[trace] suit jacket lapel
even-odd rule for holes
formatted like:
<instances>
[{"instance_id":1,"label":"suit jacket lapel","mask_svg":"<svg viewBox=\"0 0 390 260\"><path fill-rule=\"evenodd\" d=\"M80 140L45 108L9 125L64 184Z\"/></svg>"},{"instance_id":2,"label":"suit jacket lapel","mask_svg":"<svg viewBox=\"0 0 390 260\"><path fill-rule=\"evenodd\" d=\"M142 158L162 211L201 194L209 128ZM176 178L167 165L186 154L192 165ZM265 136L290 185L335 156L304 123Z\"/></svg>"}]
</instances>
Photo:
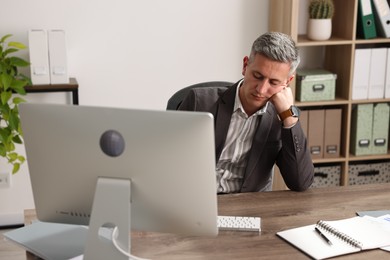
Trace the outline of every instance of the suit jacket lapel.
<instances>
[{"instance_id":1,"label":"suit jacket lapel","mask_svg":"<svg viewBox=\"0 0 390 260\"><path fill-rule=\"evenodd\" d=\"M232 112L234 105L236 93L237 85L238 87L238 81L224 93L219 100L218 106L215 117L216 118L215 125L215 134L216 138L215 142L216 146L216 160L218 161L222 151L227 136L229 125L231 120Z\"/></svg>"}]
</instances>

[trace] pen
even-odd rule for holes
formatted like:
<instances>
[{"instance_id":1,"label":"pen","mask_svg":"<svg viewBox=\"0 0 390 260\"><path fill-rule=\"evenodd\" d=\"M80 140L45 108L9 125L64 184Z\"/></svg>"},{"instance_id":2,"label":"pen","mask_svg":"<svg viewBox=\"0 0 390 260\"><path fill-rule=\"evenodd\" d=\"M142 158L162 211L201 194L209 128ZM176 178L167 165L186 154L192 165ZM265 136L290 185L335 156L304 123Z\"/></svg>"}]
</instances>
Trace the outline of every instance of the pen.
<instances>
[{"instance_id":1,"label":"pen","mask_svg":"<svg viewBox=\"0 0 390 260\"><path fill-rule=\"evenodd\" d=\"M316 227L315 226L315 231L330 245L332 245L332 243L320 230Z\"/></svg>"}]
</instances>

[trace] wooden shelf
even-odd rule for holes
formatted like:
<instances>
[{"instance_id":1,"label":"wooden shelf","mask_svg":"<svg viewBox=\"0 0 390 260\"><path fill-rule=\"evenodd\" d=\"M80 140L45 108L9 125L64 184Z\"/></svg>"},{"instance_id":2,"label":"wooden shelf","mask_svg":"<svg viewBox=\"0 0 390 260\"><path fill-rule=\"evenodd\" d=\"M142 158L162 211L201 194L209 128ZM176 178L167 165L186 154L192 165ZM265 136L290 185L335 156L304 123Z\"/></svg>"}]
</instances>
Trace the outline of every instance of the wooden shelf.
<instances>
[{"instance_id":1,"label":"wooden shelf","mask_svg":"<svg viewBox=\"0 0 390 260\"><path fill-rule=\"evenodd\" d=\"M352 155L349 150L352 115L352 111L354 105L368 103L390 103L390 99L376 99L352 100L352 86L354 57L355 49L362 47L386 47L390 48L390 38L378 37L374 39L360 39L356 38L356 31L358 7L358 0L338 0L334 1L335 7L335 15L332 21L332 36L329 40L323 41L310 41L305 34L298 33L298 25L306 21L298 21L305 15L300 15L300 10L308 10L299 5L306 3L301 0L274 0L269 2L269 31L279 31L290 35L295 40L300 51L311 50L310 48L318 48L324 56L317 60L323 60L322 68L329 70L337 74L336 91L336 99L331 101L303 102L296 101L296 105L303 109L308 109L322 107L338 107L342 109L342 117L341 142L340 146L341 156L337 158L325 158L313 160L313 163L319 165L329 163L341 164L341 185L348 185L348 167L350 163L384 160L390 160L390 152L383 155L357 156ZM295 81L293 81L290 86L295 94Z\"/></svg>"},{"instance_id":2,"label":"wooden shelf","mask_svg":"<svg viewBox=\"0 0 390 260\"><path fill-rule=\"evenodd\" d=\"M69 83L70 84L52 84L34 85L30 85L25 87L26 92L29 93L34 93L53 92L71 92L72 94L72 100L74 105L78 105L79 103L78 86L79 88L78 83L76 79L74 78L70 78Z\"/></svg>"}]
</instances>

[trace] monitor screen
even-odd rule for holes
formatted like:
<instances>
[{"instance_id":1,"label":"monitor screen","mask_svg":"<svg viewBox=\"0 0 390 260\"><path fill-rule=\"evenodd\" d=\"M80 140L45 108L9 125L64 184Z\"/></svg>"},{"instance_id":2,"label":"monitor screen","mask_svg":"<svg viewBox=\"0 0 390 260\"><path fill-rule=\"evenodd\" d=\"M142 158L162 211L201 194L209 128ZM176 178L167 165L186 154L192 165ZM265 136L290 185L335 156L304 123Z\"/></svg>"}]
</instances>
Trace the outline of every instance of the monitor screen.
<instances>
[{"instance_id":1,"label":"monitor screen","mask_svg":"<svg viewBox=\"0 0 390 260\"><path fill-rule=\"evenodd\" d=\"M72 224L89 225L96 186L99 178L125 179L131 181L131 194L128 200L131 210L131 229L138 230L201 235L214 235L218 234L217 223L217 202L215 168L214 131L214 121L211 114L198 112L144 110L70 105L24 103L19 106L22 128L37 217L40 221ZM108 200L108 204L117 202Z\"/></svg>"}]
</instances>

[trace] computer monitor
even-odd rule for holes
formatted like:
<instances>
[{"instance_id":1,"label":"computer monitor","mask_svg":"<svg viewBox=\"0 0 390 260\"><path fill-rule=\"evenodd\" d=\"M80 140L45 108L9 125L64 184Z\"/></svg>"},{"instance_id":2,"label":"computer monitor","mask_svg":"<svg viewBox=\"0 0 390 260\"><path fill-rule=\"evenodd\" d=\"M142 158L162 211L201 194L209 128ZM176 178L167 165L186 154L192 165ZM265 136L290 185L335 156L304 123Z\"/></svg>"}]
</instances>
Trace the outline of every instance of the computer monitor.
<instances>
[{"instance_id":1,"label":"computer monitor","mask_svg":"<svg viewBox=\"0 0 390 260\"><path fill-rule=\"evenodd\" d=\"M37 217L40 221L73 224L88 225L95 218L108 218L100 221L111 223L114 216L123 209L131 211L129 214L131 229L138 230L199 235L214 235L218 234L217 221L217 202L215 168L214 131L214 122L212 114L199 112L166 111L50 104L40 104L24 103L19 106L21 122ZM127 186L130 182L130 195L120 195L121 185ZM100 199L95 198L99 181L109 180L108 185L100 185ZM91 213L96 204L100 205L99 213ZM113 207L119 208L118 212L111 212Z\"/></svg>"}]
</instances>

